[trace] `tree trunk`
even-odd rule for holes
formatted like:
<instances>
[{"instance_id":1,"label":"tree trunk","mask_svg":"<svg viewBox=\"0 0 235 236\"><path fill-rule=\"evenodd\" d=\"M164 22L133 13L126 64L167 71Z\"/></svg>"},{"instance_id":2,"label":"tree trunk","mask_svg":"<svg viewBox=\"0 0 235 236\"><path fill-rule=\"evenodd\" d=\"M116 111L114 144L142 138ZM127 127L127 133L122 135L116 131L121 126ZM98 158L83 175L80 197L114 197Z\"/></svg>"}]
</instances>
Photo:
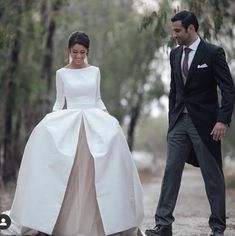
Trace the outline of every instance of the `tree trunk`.
<instances>
[{"instance_id":1,"label":"tree trunk","mask_svg":"<svg viewBox=\"0 0 235 236\"><path fill-rule=\"evenodd\" d=\"M139 100L136 106L132 107L130 114L130 121L128 126L127 137L127 141L131 152L133 150L134 138L134 134L135 128L137 124L137 120L138 121L141 109L142 100L142 96L139 96Z\"/></svg>"},{"instance_id":2,"label":"tree trunk","mask_svg":"<svg viewBox=\"0 0 235 236\"><path fill-rule=\"evenodd\" d=\"M15 97L14 93L16 85L16 72L19 58L20 46L20 35L21 37L20 27L17 27L10 55L10 61L6 70L4 78L6 79L6 87L5 92L6 96L6 100L4 116L4 130L3 153L3 182L7 182L15 178L16 172L18 166L16 164L13 146L13 137L14 133L13 128L13 115L15 107ZM21 11L21 6L16 4L18 13L22 12Z\"/></svg>"},{"instance_id":3,"label":"tree trunk","mask_svg":"<svg viewBox=\"0 0 235 236\"><path fill-rule=\"evenodd\" d=\"M52 72L53 56L53 45L54 47L53 40L56 29L56 22L55 17L58 13L62 6L62 0L54 0L50 11L52 12L50 16L46 16L49 17L49 21L47 23L44 19L45 15L43 11L41 12L42 16L42 23L44 24L44 28L46 28L46 39L45 48L43 49L44 53L43 62L42 61L41 77L42 79L46 79L47 83L47 92L51 92L52 79L52 75L51 77ZM46 8L45 4L42 5L42 9L46 10Z\"/></svg>"},{"instance_id":4,"label":"tree trunk","mask_svg":"<svg viewBox=\"0 0 235 236\"><path fill-rule=\"evenodd\" d=\"M46 44L44 51L45 53L44 57L43 62L41 73L41 77L42 79L46 79L47 83L47 91L48 93L51 89L51 74L52 70L53 54L53 37L55 33L56 25L54 18L51 18L47 31Z\"/></svg>"},{"instance_id":5,"label":"tree trunk","mask_svg":"<svg viewBox=\"0 0 235 236\"><path fill-rule=\"evenodd\" d=\"M43 49L44 55L42 61L41 75L40 75L42 79L46 80L46 86L47 86L46 90L47 90L45 94L41 94L38 98L33 107L37 107L37 111L38 111L33 117L37 116L37 119L43 115L41 114L45 114L50 111L49 107L50 103L50 94L52 87L52 78L54 78L54 76L52 76L53 54L54 44L53 39L55 34L56 28L56 21L55 16L56 16L63 5L63 1L61 0L53 0L51 8L47 6L49 5L42 4L41 9L41 14L42 22L44 30L46 37L45 41L45 45ZM46 15L49 20L45 22L45 17Z\"/></svg>"},{"instance_id":6,"label":"tree trunk","mask_svg":"<svg viewBox=\"0 0 235 236\"><path fill-rule=\"evenodd\" d=\"M21 139L20 134L22 123L22 110L20 109L18 109L17 118L14 130L13 145L14 154L15 158L15 163L17 167L20 166L21 161L21 157L23 152L21 143Z\"/></svg>"}]
</instances>

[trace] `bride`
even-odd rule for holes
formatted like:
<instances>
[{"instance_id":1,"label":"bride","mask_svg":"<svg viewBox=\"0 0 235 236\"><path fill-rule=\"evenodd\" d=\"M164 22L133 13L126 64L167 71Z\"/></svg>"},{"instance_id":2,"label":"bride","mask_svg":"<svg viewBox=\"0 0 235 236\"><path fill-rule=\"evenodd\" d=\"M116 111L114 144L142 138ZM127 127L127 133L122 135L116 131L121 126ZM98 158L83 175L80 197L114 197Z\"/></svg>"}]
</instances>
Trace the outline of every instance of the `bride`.
<instances>
[{"instance_id":1,"label":"bride","mask_svg":"<svg viewBox=\"0 0 235 236\"><path fill-rule=\"evenodd\" d=\"M53 112L46 115L33 131L26 145L19 173L15 195L11 209L7 212L12 220L11 226L6 230L2 230L2 235L23 235L32 229L52 235L59 236L103 236L107 235L118 236L138 236L143 235L139 228L143 218L143 195L142 188L137 171L122 130L117 120L108 113L100 97L100 72L98 67L87 64L86 59L89 49L90 40L84 32L73 32L69 38L68 43L68 50L71 60L70 64L56 71L56 101L53 108ZM66 100L67 109L63 109Z\"/></svg>"}]
</instances>

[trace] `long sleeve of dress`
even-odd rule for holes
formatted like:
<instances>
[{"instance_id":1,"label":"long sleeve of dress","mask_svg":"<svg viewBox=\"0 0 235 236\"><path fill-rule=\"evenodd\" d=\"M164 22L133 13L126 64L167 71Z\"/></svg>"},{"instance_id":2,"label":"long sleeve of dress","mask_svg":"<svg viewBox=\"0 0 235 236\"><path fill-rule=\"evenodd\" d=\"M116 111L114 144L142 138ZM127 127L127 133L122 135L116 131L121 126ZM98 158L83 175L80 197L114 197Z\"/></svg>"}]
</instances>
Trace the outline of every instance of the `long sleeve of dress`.
<instances>
[{"instance_id":1,"label":"long sleeve of dress","mask_svg":"<svg viewBox=\"0 0 235 236\"><path fill-rule=\"evenodd\" d=\"M56 73L56 101L53 107L53 112L56 111L63 109L65 102L64 89L63 82L60 76L58 70Z\"/></svg>"},{"instance_id":2,"label":"long sleeve of dress","mask_svg":"<svg viewBox=\"0 0 235 236\"><path fill-rule=\"evenodd\" d=\"M101 77L100 70L98 70L97 81L96 97L96 106L101 109L105 111L107 111L106 107L103 102L101 98L100 91L100 85Z\"/></svg>"}]
</instances>

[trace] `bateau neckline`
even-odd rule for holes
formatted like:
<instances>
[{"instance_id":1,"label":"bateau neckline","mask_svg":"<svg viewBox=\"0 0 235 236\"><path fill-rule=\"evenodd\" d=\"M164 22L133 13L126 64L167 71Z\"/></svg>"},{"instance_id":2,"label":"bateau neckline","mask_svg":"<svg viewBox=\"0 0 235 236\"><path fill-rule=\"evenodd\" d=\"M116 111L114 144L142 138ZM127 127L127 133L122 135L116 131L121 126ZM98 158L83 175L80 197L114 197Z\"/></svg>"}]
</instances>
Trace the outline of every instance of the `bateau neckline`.
<instances>
[{"instance_id":1,"label":"bateau neckline","mask_svg":"<svg viewBox=\"0 0 235 236\"><path fill-rule=\"evenodd\" d=\"M87 69L94 66L90 65L89 66L80 68L73 68L63 67L63 69L74 70L80 70Z\"/></svg>"}]
</instances>

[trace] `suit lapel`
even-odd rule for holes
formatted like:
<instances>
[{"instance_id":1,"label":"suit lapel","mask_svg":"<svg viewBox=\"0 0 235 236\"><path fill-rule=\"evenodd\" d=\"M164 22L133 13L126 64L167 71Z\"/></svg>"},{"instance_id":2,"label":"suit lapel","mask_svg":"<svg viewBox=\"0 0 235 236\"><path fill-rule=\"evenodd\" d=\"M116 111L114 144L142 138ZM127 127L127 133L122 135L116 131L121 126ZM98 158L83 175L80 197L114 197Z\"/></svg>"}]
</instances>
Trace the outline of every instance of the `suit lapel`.
<instances>
[{"instance_id":1,"label":"suit lapel","mask_svg":"<svg viewBox=\"0 0 235 236\"><path fill-rule=\"evenodd\" d=\"M187 77L186 85L190 80L190 79L198 65L205 56L206 52L206 44L201 38L201 42L199 44L195 54L189 70L188 79Z\"/></svg>"},{"instance_id":2,"label":"suit lapel","mask_svg":"<svg viewBox=\"0 0 235 236\"><path fill-rule=\"evenodd\" d=\"M178 76L179 79L180 77L180 83L183 88L184 86L182 74L181 65L181 61L183 50L183 46L180 46L176 53L175 59L176 71L176 72Z\"/></svg>"}]
</instances>

